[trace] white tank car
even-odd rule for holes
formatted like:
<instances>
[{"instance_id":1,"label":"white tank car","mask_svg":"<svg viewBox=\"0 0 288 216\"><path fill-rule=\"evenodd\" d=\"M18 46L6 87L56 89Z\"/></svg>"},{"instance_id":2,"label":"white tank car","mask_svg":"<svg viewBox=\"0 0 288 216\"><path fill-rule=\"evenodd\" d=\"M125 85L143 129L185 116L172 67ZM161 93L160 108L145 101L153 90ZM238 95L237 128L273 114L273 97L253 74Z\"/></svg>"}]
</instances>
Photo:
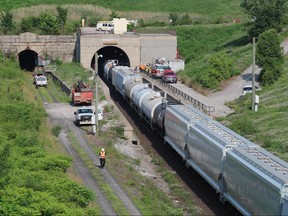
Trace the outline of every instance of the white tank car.
<instances>
[{"instance_id":1,"label":"white tank car","mask_svg":"<svg viewBox=\"0 0 288 216\"><path fill-rule=\"evenodd\" d=\"M138 93L141 91L145 90L146 91L150 91L149 85L145 83L142 83L136 86L132 89L131 90L131 96L130 100L132 104L132 106L138 110L140 106L138 103L136 106L137 101L140 101L136 99L138 98L136 98Z\"/></svg>"},{"instance_id":2,"label":"white tank car","mask_svg":"<svg viewBox=\"0 0 288 216\"><path fill-rule=\"evenodd\" d=\"M148 123L154 128L154 123L156 122L153 122L154 118L154 114L157 115L159 114L156 111L157 107L163 107L162 103L164 98L161 96L160 92L150 91L149 93L144 95L141 102L141 113Z\"/></svg>"},{"instance_id":3,"label":"white tank car","mask_svg":"<svg viewBox=\"0 0 288 216\"><path fill-rule=\"evenodd\" d=\"M194 108L183 105L171 105L166 108L164 121L165 131L164 140L170 145L186 160L186 165L192 167L219 193L222 201L228 201L238 209L244 215L288 215L288 164L259 146L242 137L226 127L210 118Z\"/></svg>"},{"instance_id":4,"label":"white tank car","mask_svg":"<svg viewBox=\"0 0 288 216\"><path fill-rule=\"evenodd\" d=\"M126 82L124 86L124 90L126 97L128 100L129 101L131 102L130 99L132 96L132 92L135 87L141 84L142 84L142 78L138 79L140 78L134 78L136 79L131 79Z\"/></svg>"}]
</instances>

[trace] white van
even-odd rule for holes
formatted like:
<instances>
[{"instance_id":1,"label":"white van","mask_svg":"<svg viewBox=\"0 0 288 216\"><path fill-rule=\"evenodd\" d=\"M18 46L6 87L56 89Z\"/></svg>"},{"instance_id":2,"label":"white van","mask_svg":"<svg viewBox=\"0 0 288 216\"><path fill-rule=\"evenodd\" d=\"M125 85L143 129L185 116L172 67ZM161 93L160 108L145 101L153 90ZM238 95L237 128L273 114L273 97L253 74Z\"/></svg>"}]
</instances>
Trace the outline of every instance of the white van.
<instances>
[{"instance_id":1,"label":"white van","mask_svg":"<svg viewBox=\"0 0 288 216\"><path fill-rule=\"evenodd\" d=\"M96 31L112 31L114 27L113 23L110 21L98 21L96 28Z\"/></svg>"}]
</instances>

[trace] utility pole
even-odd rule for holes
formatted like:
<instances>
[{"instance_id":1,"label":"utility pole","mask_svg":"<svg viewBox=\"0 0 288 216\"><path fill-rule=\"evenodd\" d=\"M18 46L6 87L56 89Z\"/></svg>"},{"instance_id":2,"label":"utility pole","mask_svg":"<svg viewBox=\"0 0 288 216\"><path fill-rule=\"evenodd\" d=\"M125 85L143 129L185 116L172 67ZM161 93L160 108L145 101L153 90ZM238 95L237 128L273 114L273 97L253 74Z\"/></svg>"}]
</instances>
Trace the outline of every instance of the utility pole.
<instances>
[{"instance_id":1,"label":"utility pole","mask_svg":"<svg viewBox=\"0 0 288 216\"><path fill-rule=\"evenodd\" d=\"M93 124L93 131L96 137L97 134L98 124L98 59L99 57L103 57L103 55L98 55L97 51L95 54L94 74L95 84L95 124Z\"/></svg>"},{"instance_id":2,"label":"utility pole","mask_svg":"<svg viewBox=\"0 0 288 216\"><path fill-rule=\"evenodd\" d=\"M253 37L253 56L252 71L252 110L255 111L255 55L256 51L255 44L255 37Z\"/></svg>"}]
</instances>

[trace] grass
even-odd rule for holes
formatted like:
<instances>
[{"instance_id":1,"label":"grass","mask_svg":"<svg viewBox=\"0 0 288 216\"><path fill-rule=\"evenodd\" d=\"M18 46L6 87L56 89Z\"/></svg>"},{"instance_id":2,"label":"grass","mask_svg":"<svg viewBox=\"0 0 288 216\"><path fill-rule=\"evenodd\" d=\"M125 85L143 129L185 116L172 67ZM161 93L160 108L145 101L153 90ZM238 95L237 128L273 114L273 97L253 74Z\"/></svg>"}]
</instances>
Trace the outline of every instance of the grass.
<instances>
[{"instance_id":1,"label":"grass","mask_svg":"<svg viewBox=\"0 0 288 216\"><path fill-rule=\"evenodd\" d=\"M288 108L288 104L287 100L288 96L288 89L287 85L288 79L288 59L286 55L285 59L285 63L282 76L274 85L257 92L260 98L259 108L257 112L253 112L251 109L251 94L246 95L238 100L229 104L231 106L236 109L236 113L230 115L226 118L220 120L233 130L265 148L269 151L288 162L288 146L287 142L288 138L288 123L287 125L288 118L287 114Z\"/></svg>"},{"instance_id":2,"label":"grass","mask_svg":"<svg viewBox=\"0 0 288 216\"><path fill-rule=\"evenodd\" d=\"M181 14L183 13L187 13L191 16L200 16L204 19L221 19L232 20L237 18L241 18L245 17L242 10L240 7L241 0L207 0L203 1L193 0L178 0L176 5L174 0L156 0L158 1L150 0L141 1L127 0L109 1L103 0L97 1L85 0L81 1L80 5L78 1L72 0L64 0L60 2L55 0L35 0L25 1L16 0L12 1L7 1L1 2L0 9L1 10L24 8L35 7L44 7L44 6L48 7L51 5L61 5L64 7L71 5L75 5L73 10L83 11L82 15L86 14L88 16L93 12L87 13L87 11L93 11L93 8L97 7L102 8L103 12L107 15L112 14L107 12L107 10L116 12L116 14L120 14L124 12L134 12L133 19L139 19L143 18L136 15L141 15L142 11L152 14L153 13L177 13ZM168 23L168 15L166 18Z\"/></svg>"}]
</instances>

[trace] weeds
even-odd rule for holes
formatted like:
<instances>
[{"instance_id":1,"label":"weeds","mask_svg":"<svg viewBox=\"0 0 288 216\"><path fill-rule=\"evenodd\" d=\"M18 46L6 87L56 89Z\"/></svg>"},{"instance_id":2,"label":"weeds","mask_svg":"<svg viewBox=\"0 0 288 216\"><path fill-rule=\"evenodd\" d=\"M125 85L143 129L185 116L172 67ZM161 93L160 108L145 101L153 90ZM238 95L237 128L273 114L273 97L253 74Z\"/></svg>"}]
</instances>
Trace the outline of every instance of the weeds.
<instances>
[{"instance_id":1,"label":"weeds","mask_svg":"<svg viewBox=\"0 0 288 216\"><path fill-rule=\"evenodd\" d=\"M58 136L60 133L62 129L63 128L59 125L57 125L53 127L52 129L52 133L55 137L59 137Z\"/></svg>"}]
</instances>

